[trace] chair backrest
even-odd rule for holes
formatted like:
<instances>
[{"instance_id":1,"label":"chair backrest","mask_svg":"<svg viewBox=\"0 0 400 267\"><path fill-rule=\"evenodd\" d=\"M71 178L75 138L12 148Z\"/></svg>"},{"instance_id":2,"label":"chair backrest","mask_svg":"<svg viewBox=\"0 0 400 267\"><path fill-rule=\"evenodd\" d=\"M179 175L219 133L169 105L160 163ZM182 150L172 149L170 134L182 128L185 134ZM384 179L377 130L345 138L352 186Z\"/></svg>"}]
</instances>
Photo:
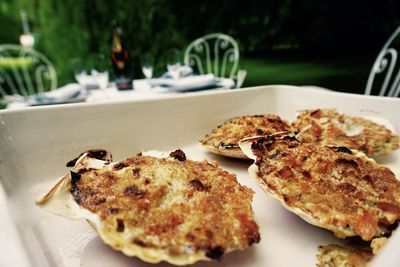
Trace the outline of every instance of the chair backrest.
<instances>
[{"instance_id":1,"label":"chair backrest","mask_svg":"<svg viewBox=\"0 0 400 267\"><path fill-rule=\"evenodd\" d=\"M212 73L218 77L225 77L234 78L238 67L239 59L239 48L237 42L230 36L220 33L212 33L199 38L190 43L186 49L184 55L184 64L190 66L200 74L205 74Z\"/></svg>"},{"instance_id":2,"label":"chair backrest","mask_svg":"<svg viewBox=\"0 0 400 267\"><path fill-rule=\"evenodd\" d=\"M365 90L365 94L368 95L373 94L374 89L377 88L379 92L379 96L399 97L400 93L400 68L397 63L398 63L397 59L398 55L397 49L394 45L400 35L400 25L393 33L386 42L377 57L370 72ZM382 84L381 87L377 86L373 86L374 82L380 73L381 75Z\"/></svg>"},{"instance_id":3,"label":"chair backrest","mask_svg":"<svg viewBox=\"0 0 400 267\"><path fill-rule=\"evenodd\" d=\"M57 77L55 69L53 65L45 56L31 48L28 48L17 45L3 44L5 45L0 45L0 99L7 95L15 95L26 96L52 90L57 88Z\"/></svg>"}]
</instances>

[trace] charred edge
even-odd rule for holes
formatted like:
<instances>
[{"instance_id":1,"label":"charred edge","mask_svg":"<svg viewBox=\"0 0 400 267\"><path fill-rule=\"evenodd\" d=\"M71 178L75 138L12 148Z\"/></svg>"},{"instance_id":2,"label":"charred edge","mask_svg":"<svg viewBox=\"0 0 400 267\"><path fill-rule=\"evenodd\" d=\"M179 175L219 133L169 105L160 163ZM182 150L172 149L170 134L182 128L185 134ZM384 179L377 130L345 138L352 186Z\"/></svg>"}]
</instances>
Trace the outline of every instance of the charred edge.
<instances>
[{"instance_id":1,"label":"charred edge","mask_svg":"<svg viewBox=\"0 0 400 267\"><path fill-rule=\"evenodd\" d=\"M70 171L71 179L71 183L73 187L75 187L77 182L80 180L81 176L81 174L79 173L77 173Z\"/></svg>"},{"instance_id":2,"label":"charred edge","mask_svg":"<svg viewBox=\"0 0 400 267\"><path fill-rule=\"evenodd\" d=\"M338 146L340 147L336 147L336 152L340 152L345 153L352 155L352 151L346 147L342 146Z\"/></svg>"},{"instance_id":3,"label":"charred edge","mask_svg":"<svg viewBox=\"0 0 400 267\"><path fill-rule=\"evenodd\" d=\"M280 153L280 151L277 151L277 152L273 154L268 156L268 159L271 160L272 160L278 157Z\"/></svg>"},{"instance_id":4,"label":"charred edge","mask_svg":"<svg viewBox=\"0 0 400 267\"><path fill-rule=\"evenodd\" d=\"M275 137L271 136L266 136L268 137L258 139L255 143L254 141L251 146L252 150L262 150L263 148L267 148L272 145L272 143L276 141Z\"/></svg>"},{"instance_id":5,"label":"charred edge","mask_svg":"<svg viewBox=\"0 0 400 267\"><path fill-rule=\"evenodd\" d=\"M398 228L399 222L396 222L392 224L387 227L387 229L389 230L389 234L390 233Z\"/></svg>"},{"instance_id":6,"label":"charred edge","mask_svg":"<svg viewBox=\"0 0 400 267\"><path fill-rule=\"evenodd\" d=\"M142 191L135 185L133 185L125 188L123 193L125 194L123 195L137 197L139 198L144 196L145 194L146 193Z\"/></svg>"},{"instance_id":7,"label":"charred edge","mask_svg":"<svg viewBox=\"0 0 400 267\"><path fill-rule=\"evenodd\" d=\"M265 132L261 129L257 129L257 134L259 135L263 135L264 133Z\"/></svg>"},{"instance_id":8,"label":"charred edge","mask_svg":"<svg viewBox=\"0 0 400 267\"><path fill-rule=\"evenodd\" d=\"M95 198L94 203L94 205L100 205L106 202L106 198Z\"/></svg>"},{"instance_id":9,"label":"charred edge","mask_svg":"<svg viewBox=\"0 0 400 267\"><path fill-rule=\"evenodd\" d=\"M337 163L342 164L348 165L354 167L354 168L358 168L358 166L359 166L357 162L351 159L340 158L336 160Z\"/></svg>"},{"instance_id":10,"label":"charred edge","mask_svg":"<svg viewBox=\"0 0 400 267\"><path fill-rule=\"evenodd\" d=\"M282 120L279 118L268 118L268 120L267 118L268 122L273 123L282 123Z\"/></svg>"},{"instance_id":11,"label":"charred edge","mask_svg":"<svg viewBox=\"0 0 400 267\"><path fill-rule=\"evenodd\" d=\"M311 175L309 171L305 170L304 169L301 173L303 177L303 178L307 180L311 178Z\"/></svg>"},{"instance_id":12,"label":"charred edge","mask_svg":"<svg viewBox=\"0 0 400 267\"><path fill-rule=\"evenodd\" d=\"M72 184L72 186L70 190L70 192L74 199L77 204L80 205L83 203L83 200L81 196L81 192L79 188L76 187L76 185Z\"/></svg>"},{"instance_id":13,"label":"charred edge","mask_svg":"<svg viewBox=\"0 0 400 267\"><path fill-rule=\"evenodd\" d=\"M92 149L80 154L79 156L71 160L66 163L66 167L68 167L70 168L75 166L78 159L86 152L88 157L97 159L102 160L106 160L108 154L106 150L102 149ZM111 158L111 155L110 156Z\"/></svg>"},{"instance_id":14,"label":"charred edge","mask_svg":"<svg viewBox=\"0 0 400 267\"><path fill-rule=\"evenodd\" d=\"M207 249L206 256L209 258L216 260L221 260L222 256L224 255L224 251L223 247L219 246L214 246L216 247L210 247Z\"/></svg>"},{"instance_id":15,"label":"charred edge","mask_svg":"<svg viewBox=\"0 0 400 267\"><path fill-rule=\"evenodd\" d=\"M340 190L346 192L352 192L352 193L356 191L357 189L357 188L349 183L340 183L342 184L338 184L337 187Z\"/></svg>"},{"instance_id":16,"label":"charred edge","mask_svg":"<svg viewBox=\"0 0 400 267\"><path fill-rule=\"evenodd\" d=\"M196 189L200 191L208 191L210 188L210 186L207 186L203 184L200 180L196 178L197 179L194 179L190 181L190 185L194 187Z\"/></svg>"},{"instance_id":17,"label":"charred edge","mask_svg":"<svg viewBox=\"0 0 400 267\"><path fill-rule=\"evenodd\" d=\"M219 146L225 149L234 149L238 148L238 145L229 143L227 144L226 144L222 142L221 142Z\"/></svg>"},{"instance_id":18,"label":"charred edge","mask_svg":"<svg viewBox=\"0 0 400 267\"><path fill-rule=\"evenodd\" d=\"M142 156L143 155L141 151L140 153L139 153L135 156Z\"/></svg>"},{"instance_id":19,"label":"charred edge","mask_svg":"<svg viewBox=\"0 0 400 267\"><path fill-rule=\"evenodd\" d=\"M107 211L108 214L115 214L119 212L121 210L119 208L115 208L111 207L112 208L108 208Z\"/></svg>"},{"instance_id":20,"label":"charred edge","mask_svg":"<svg viewBox=\"0 0 400 267\"><path fill-rule=\"evenodd\" d=\"M301 141L297 140L295 136L285 136L284 135L283 140L292 141L299 142Z\"/></svg>"},{"instance_id":21,"label":"charred edge","mask_svg":"<svg viewBox=\"0 0 400 267\"><path fill-rule=\"evenodd\" d=\"M118 219L116 220L117 224L117 232L123 232L125 227L124 222L122 219Z\"/></svg>"},{"instance_id":22,"label":"charred edge","mask_svg":"<svg viewBox=\"0 0 400 267\"><path fill-rule=\"evenodd\" d=\"M106 150L102 149L91 149L93 150L89 150L86 152L88 157L97 159L101 160L105 160L108 154Z\"/></svg>"},{"instance_id":23,"label":"charred edge","mask_svg":"<svg viewBox=\"0 0 400 267\"><path fill-rule=\"evenodd\" d=\"M142 247L147 247L147 244L141 240L137 239L134 239L133 242L135 244Z\"/></svg>"},{"instance_id":24,"label":"charred edge","mask_svg":"<svg viewBox=\"0 0 400 267\"><path fill-rule=\"evenodd\" d=\"M253 143L251 144L251 148L254 152L254 150L259 150L260 148L260 144L257 142L259 141Z\"/></svg>"},{"instance_id":25,"label":"charred edge","mask_svg":"<svg viewBox=\"0 0 400 267\"><path fill-rule=\"evenodd\" d=\"M260 233L257 232L248 237L248 244L249 246L253 244L258 243L261 241Z\"/></svg>"},{"instance_id":26,"label":"charred edge","mask_svg":"<svg viewBox=\"0 0 400 267\"><path fill-rule=\"evenodd\" d=\"M66 163L66 167L71 168L75 166L77 161L82 154L79 155L79 156L73 159Z\"/></svg>"},{"instance_id":27,"label":"charred edge","mask_svg":"<svg viewBox=\"0 0 400 267\"><path fill-rule=\"evenodd\" d=\"M369 175L368 174L364 176L361 178L371 184L373 184L373 178Z\"/></svg>"},{"instance_id":28,"label":"charred edge","mask_svg":"<svg viewBox=\"0 0 400 267\"><path fill-rule=\"evenodd\" d=\"M133 168L132 171L132 173L134 176L139 175L140 171L140 168Z\"/></svg>"},{"instance_id":29,"label":"charred edge","mask_svg":"<svg viewBox=\"0 0 400 267\"><path fill-rule=\"evenodd\" d=\"M312 116L317 115L320 111L320 109L317 109L315 110L309 114Z\"/></svg>"},{"instance_id":30,"label":"charred edge","mask_svg":"<svg viewBox=\"0 0 400 267\"><path fill-rule=\"evenodd\" d=\"M255 164L259 167L262 165L263 161L262 159L257 159L255 162Z\"/></svg>"},{"instance_id":31,"label":"charred edge","mask_svg":"<svg viewBox=\"0 0 400 267\"><path fill-rule=\"evenodd\" d=\"M127 164L123 162L118 162L120 163L115 163L117 164L113 165L113 170L117 171L127 167L128 166Z\"/></svg>"},{"instance_id":32,"label":"charred edge","mask_svg":"<svg viewBox=\"0 0 400 267\"><path fill-rule=\"evenodd\" d=\"M170 156L175 159L179 161L181 161L181 162L186 160L186 156L184 152L180 149L176 150L170 153Z\"/></svg>"}]
</instances>

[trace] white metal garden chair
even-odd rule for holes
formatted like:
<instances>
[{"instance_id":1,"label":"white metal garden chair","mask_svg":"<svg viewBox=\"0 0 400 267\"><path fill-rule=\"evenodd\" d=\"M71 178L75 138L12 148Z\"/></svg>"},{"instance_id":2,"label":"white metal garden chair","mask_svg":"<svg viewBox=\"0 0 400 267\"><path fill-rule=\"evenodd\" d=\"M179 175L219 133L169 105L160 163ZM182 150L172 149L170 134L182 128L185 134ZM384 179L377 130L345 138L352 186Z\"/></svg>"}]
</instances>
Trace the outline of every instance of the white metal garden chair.
<instances>
[{"instance_id":1,"label":"white metal garden chair","mask_svg":"<svg viewBox=\"0 0 400 267\"><path fill-rule=\"evenodd\" d=\"M400 95L400 67L397 60L398 54L396 46L394 46L396 41L400 40L400 25L392 34L386 42L377 57L370 72L365 90L365 94L368 95L373 94L374 89L377 88L379 92L378 95L380 96L397 97ZM374 82L380 73L383 81L383 82L380 88L377 86L373 86Z\"/></svg>"},{"instance_id":2,"label":"white metal garden chair","mask_svg":"<svg viewBox=\"0 0 400 267\"><path fill-rule=\"evenodd\" d=\"M237 80L236 83L236 87L241 87L247 73L244 69L238 72L239 58L239 47L237 42L231 37L225 34L219 33L212 33L199 38L191 42L186 49L184 55L184 64L191 67L200 74L207 74L211 73L218 77L225 77Z\"/></svg>"},{"instance_id":3,"label":"white metal garden chair","mask_svg":"<svg viewBox=\"0 0 400 267\"><path fill-rule=\"evenodd\" d=\"M8 97L26 97L30 95L37 94L57 88L57 77L55 69L52 63L42 54L30 48L28 48L17 45L3 44L5 45L0 45L0 100L3 99L3 101Z\"/></svg>"}]
</instances>

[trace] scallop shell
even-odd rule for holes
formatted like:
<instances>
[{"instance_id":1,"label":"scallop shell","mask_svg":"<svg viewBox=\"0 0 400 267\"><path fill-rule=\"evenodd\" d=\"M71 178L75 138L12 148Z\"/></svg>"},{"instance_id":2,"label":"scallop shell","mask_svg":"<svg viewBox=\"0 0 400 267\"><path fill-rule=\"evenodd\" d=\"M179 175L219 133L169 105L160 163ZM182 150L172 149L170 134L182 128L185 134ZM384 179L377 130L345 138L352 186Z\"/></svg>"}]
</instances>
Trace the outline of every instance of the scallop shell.
<instances>
[{"instance_id":1,"label":"scallop shell","mask_svg":"<svg viewBox=\"0 0 400 267\"><path fill-rule=\"evenodd\" d=\"M191 253L178 257L171 257L157 249L147 248L137 245L127 239L122 239L103 230L105 226L98 215L78 205L70 192L71 188L71 173L62 177L54 184L49 192L39 198L36 202L37 205L50 212L67 218L76 220L81 219L87 220L90 225L97 231L104 243L128 256L135 256L149 263L158 263L161 261L166 261L176 265L184 265L193 263L202 260L210 260L201 253ZM86 168L99 169L106 167L111 170L115 163L88 157L87 152L80 156L75 165L71 170L75 171ZM144 155L157 157L160 158L167 157L168 153L157 151L142 152Z\"/></svg>"},{"instance_id":2,"label":"scallop shell","mask_svg":"<svg viewBox=\"0 0 400 267\"><path fill-rule=\"evenodd\" d=\"M333 210L318 213L313 207L322 205L320 202L308 202L304 203L295 199L292 206L287 203L284 196L279 193L278 190L272 190L276 183L271 187L263 179L260 174L260 170L256 163L259 160L253 151L252 145L259 140L266 139L265 135L246 138L238 142L244 154L256 161L248 169L250 176L261 186L264 191L277 200L281 205L307 222L313 225L332 231L337 237L342 238L359 235L365 240L369 240L376 236L380 236L390 230L379 223L388 219L392 223L400 219L400 199L398 195L400 183L396 179L395 175L388 168L378 164L372 159L367 157L364 153L358 151L340 147L342 151L334 153L351 153L353 159L358 158L362 162L378 172L388 176L385 179L385 186L391 186L384 199L379 195L379 198L374 198L366 204L357 204L358 198L354 198L351 194L350 203L360 210L361 214L370 214L378 211L376 225L369 221L364 221L364 215L358 215L354 218L352 213L346 212L337 212ZM362 183L363 177L348 179L344 175L340 182L355 188ZM382 193L381 185L376 186L368 185L361 190L368 188L371 197L375 195ZM294 137L283 134L277 134L270 140L283 140L288 139L295 140L302 146L301 142L297 141ZM279 161L274 165L277 169L284 168L292 168L285 165L284 161ZM332 184L337 183L331 174L321 173ZM311 144L303 144L309 146L315 146L316 151L312 153L319 153L319 147L324 151L323 146L319 146ZM315 195L311 190L310 193L306 193L308 201L311 201ZM371 179L376 183L381 176L377 176ZM391 209L384 207L380 208L380 201ZM302 190L299 182L299 187L293 187L297 190ZM324 210L328 207L337 207L326 204ZM349 227L345 226L343 222L350 223ZM325 198L326 203L333 201ZM357 164L349 158L347 162L353 162ZM359 230L366 226L367 230ZM304 185L308 180L302 180ZM335 220L340 220L341 223L336 223ZM339 161L343 156L338 156ZM373 205L374 208L370 207L367 205ZM298 183L296 180L291 183ZM333 194L334 190L328 193ZM299 181L304 178L298 178ZM337 149L339 147L331 147ZM302 168L297 165L297 168ZM352 185L347 183L354 183ZM365 167L366 165L360 165Z\"/></svg>"}]
</instances>

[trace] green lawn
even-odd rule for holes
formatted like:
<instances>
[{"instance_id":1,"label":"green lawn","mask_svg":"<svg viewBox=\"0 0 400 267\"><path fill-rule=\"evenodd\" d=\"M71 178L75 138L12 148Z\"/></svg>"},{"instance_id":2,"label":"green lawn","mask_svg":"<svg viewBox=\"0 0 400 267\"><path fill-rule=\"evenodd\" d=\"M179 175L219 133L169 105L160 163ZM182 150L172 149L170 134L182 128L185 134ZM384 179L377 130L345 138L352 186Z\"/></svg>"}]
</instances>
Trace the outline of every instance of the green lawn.
<instances>
[{"instance_id":1,"label":"green lawn","mask_svg":"<svg viewBox=\"0 0 400 267\"><path fill-rule=\"evenodd\" d=\"M240 64L242 68L247 70L247 75L244 87L271 84L308 85L320 86L337 91L356 93L363 93L370 69L374 60L374 56L367 55L362 57L354 57L350 58L344 57L328 58L324 59L318 58L284 58L272 57L269 59L242 58Z\"/></svg>"}]
</instances>

